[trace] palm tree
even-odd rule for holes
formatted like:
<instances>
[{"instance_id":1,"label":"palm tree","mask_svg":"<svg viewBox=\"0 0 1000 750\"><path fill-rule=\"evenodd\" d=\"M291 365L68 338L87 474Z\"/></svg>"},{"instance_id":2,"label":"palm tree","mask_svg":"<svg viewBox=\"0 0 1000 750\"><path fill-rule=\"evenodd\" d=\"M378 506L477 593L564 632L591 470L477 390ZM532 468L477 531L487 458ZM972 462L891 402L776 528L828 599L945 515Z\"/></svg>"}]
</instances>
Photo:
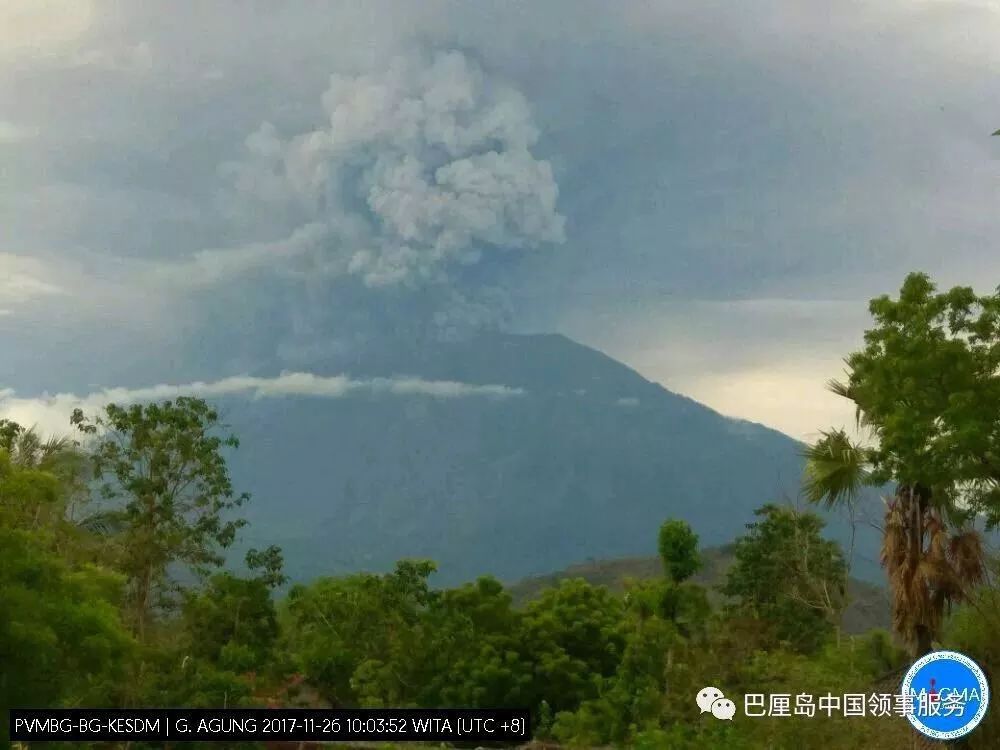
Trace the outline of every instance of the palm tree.
<instances>
[{"instance_id":1,"label":"palm tree","mask_svg":"<svg viewBox=\"0 0 1000 750\"><path fill-rule=\"evenodd\" d=\"M937 507L929 490L898 476L893 496L885 500L885 517L880 561L886 570L891 591L893 627L915 658L931 651L935 640L939 638L944 614L956 603L964 600L985 575L985 559L982 536L948 507ZM843 429L821 433L820 439L805 450L806 463L804 489L807 499L829 507L847 507L851 510L865 488L872 486L873 450L853 441ZM830 389L840 395L849 395L845 386L833 382ZM857 424L871 428L859 410ZM877 429L872 429L872 437L878 439Z\"/></svg>"},{"instance_id":2,"label":"palm tree","mask_svg":"<svg viewBox=\"0 0 1000 750\"><path fill-rule=\"evenodd\" d=\"M63 525L65 530L74 529L96 537L106 548L112 536L120 530L122 520L121 513L90 507L88 456L76 441L66 436L43 438L36 427L26 428L14 421L0 418L0 452L14 468L47 475L51 481L46 485L52 489L35 500L30 511L30 527L36 528L43 524L52 524L57 520L69 522ZM0 506L6 501L0 486Z\"/></svg>"},{"instance_id":3,"label":"palm tree","mask_svg":"<svg viewBox=\"0 0 1000 750\"><path fill-rule=\"evenodd\" d=\"M66 436L43 438L35 427L27 428L10 420L0 418L0 449L5 450L12 464L19 468L48 472L57 476L61 479L69 479L81 474L85 463L85 457L77 442Z\"/></svg>"}]
</instances>

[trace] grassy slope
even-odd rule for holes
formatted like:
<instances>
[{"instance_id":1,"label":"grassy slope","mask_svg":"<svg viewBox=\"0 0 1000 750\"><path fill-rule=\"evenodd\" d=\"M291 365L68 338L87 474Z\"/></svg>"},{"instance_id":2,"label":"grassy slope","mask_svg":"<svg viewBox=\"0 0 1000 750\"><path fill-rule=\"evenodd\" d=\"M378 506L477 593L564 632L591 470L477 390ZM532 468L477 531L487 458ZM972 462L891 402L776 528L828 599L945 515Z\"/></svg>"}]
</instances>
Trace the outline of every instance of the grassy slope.
<instances>
[{"instance_id":1,"label":"grassy slope","mask_svg":"<svg viewBox=\"0 0 1000 750\"><path fill-rule=\"evenodd\" d=\"M616 592L622 592L627 579L642 580L662 576L661 564L657 557L635 557L605 560L588 560L550 574L522 579L508 587L516 604L521 605L535 597L545 588L550 587L565 579L582 578L595 585L603 585ZM851 601L844 615L844 628L847 633L861 633L873 628L888 628L890 623L889 601L885 590L878 586L851 578L849 586ZM711 588L721 583L732 560L732 546L707 548L702 551L703 567L694 578L696 582ZM720 601L722 596L715 593L715 600Z\"/></svg>"}]
</instances>

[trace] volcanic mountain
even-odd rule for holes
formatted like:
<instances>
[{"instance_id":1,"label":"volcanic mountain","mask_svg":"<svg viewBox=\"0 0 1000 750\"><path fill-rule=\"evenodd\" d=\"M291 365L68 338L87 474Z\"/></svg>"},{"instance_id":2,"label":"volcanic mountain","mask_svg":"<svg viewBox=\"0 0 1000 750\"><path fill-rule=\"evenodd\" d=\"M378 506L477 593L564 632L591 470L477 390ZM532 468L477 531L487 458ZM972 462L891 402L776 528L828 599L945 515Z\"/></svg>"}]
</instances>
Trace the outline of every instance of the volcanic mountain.
<instances>
[{"instance_id":1,"label":"volcanic mountain","mask_svg":"<svg viewBox=\"0 0 1000 750\"><path fill-rule=\"evenodd\" d=\"M235 482L255 495L246 509L244 544L278 543L284 548L289 575L298 580L358 570L385 570L402 557L427 557L439 563L438 584L450 584L490 573L506 581L552 571L583 560L654 554L658 525L669 517L688 520L706 545L722 545L744 532L756 508L767 502L794 502L801 482L801 443L759 424L730 418L648 380L620 362L560 335L490 334L459 342L388 348L345 362L318 363L310 370L319 375L345 375L360 382L394 382L401 387L358 389L332 399L312 395L224 402L222 413L243 442L232 463ZM877 580L876 541L873 530L859 527L853 575ZM828 535L845 543L851 535L845 519L830 515Z\"/></svg>"}]
</instances>

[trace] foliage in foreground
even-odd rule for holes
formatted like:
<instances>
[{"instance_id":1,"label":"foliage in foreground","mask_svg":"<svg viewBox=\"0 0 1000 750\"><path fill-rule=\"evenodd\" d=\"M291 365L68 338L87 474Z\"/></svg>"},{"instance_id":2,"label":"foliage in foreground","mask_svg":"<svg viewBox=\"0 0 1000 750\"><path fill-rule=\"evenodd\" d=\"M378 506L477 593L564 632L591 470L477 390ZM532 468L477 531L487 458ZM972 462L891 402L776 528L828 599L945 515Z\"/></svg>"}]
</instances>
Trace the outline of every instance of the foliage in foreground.
<instances>
[{"instance_id":1,"label":"foliage in foreground","mask_svg":"<svg viewBox=\"0 0 1000 750\"><path fill-rule=\"evenodd\" d=\"M666 521L658 536L663 576L630 584L622 596L575 578L545 590L523 607L515 607L505 586L489 576L453 589L437 590L429 583L436 566L431 561L403 560L390 573L323 578L275 596L284 579L278 548L250 552L243 573L218 569L185 586L157 576L163 595L142 619L136 615L135 565L123 564L132 537L149 519L130 497L87 510L76 445L62 444L42 460L29 439L24 449L0 448L0 586L6 606L0 612L0 697L4 705L187 706L312 705L351 706L528 706L534 714L536 736L572 747L618 745L642 748L856 746L907 747L909 726L897 719L802 718L717 720L697 713L692 697L710 681L740 705L745 693L832 693L884 691L877 681L903 664L903 655L884 632L849 638L837 637L837 618L844 604L845 560L838 546L824 539L817 516L767 504L735 545L735 561L721 589L726 605L712 609L706 589L690 580L700 565L697 536L682 521ZM951 641L995 671L994 621L982 621L979 611L996 612L996 590L985 586L947 625ZM214 424L194 417L186 426L202 437ZM139 419L130 438L146 446L146 423ZM198 556L204 562L218 553L209 548ZM178 530L193 522L188 517L173 524ZM187 416L211 412L183 407Z\"/></svg>"},{"instance_id":2,"label":"foliage in foreground","mask_svg":"<svg viewBox=\"0 0 1000 750\"><path fill-rule=\"evenodd\" d=\"M843 429L828 430L807 452L806 492L812 501L852 509L863 486L894 485L894 494L887 504L883 526L882 563L886 569L892 594L894 630L903 638L915 658L931 650L941 636L946 610L967 599L985 574L984 540L975 523L983 518L988 529L1000 525L1000 291L982 297L966 286L939 293L927 275L908 275L896 300L884 295L872 300L869 308L876 324L864 334L864 347L846 357L847 375L845 382L831 381L830 390L855 404L858 426L867 432L867 442L854 442Z\"/></svg>"}]
</instances>

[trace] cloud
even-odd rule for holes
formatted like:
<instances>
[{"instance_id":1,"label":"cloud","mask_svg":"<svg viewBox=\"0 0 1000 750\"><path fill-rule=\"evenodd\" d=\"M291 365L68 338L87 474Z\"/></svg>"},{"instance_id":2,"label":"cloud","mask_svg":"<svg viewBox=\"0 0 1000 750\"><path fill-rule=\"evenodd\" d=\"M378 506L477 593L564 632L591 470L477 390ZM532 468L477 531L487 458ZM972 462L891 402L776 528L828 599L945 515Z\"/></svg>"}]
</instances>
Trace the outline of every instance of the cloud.
<instances>
[{"instance_id":1,"label":"cloud","mask_svg":"<svg viewBox=\"0 0 1000 750\"><path fill-rule=\"evenodd\" d=\"M56 53L77 40L89 30L94 20L94 8L91 0L75 0L71 4L57 0L5 0L0 6L0 59L10 58L15 61L27 57L44 57Z\"/></svg>"},{"instance_id":2,"label":"cloud","mask_svg":"<svg viewBox=\"0 0 1000 750\"><path fill-rule=\"evenodd\" d=\"M0 252L0 304L9 305L19 305L37 298L65 294L65 290L45 277L48 273L43 264L33 259L24 256ZM10 307L3 308L10 313Z\"/></svg>"},{"instance_id":3,"label":"cloud","mask_svg":"<svg viewBox=\"0 0 1000 750\"><path fill-rule=\"evenodd\" d=\"M58 349L64 349L79 340L90 352L86 353L65 353L83 367L81 359L91 359L94 351L110 339L136 332L149 345L160 333L170 333L160 325L167 315L178 328L191 324L191 311L176 304L176 297L143 282L142 273L149 267L145 262L86 252L67 257L52 253L39 253L31 256L0 252L0 307L17 319L18 325L3 332L11 335L0 363L0 381L12 383L11 373L30 369L50 341ZM39 378L38 372L25 379L30 382Z\"/></svg>"},{"instance_id":4,"label":"cloud","mask_svg":"<svg viewBox=\"0 0 1000 750\"><path fill-rule=\"evenodd\" d=\"M264 17L236 0L117 3L0 2L0 110L20 140L0 151L0 222L6 251L39 254L46 266L20 272L68 292L14 303L2 298L0 380L22 393L90 390L88 384L212 380L234 372L313 370L383 337L405 338L425 320L451 332L508 322L516 330L561 331L612 354L672 388L802 434L830 421L810 411L864 327L866 299L895 289L907 270L924 269L947 285L1000 275L998 192L1000 141L988 104L1000 98L1000 12L987 0L832 4L786 0L631 3L620 6L589 0L520 4L516 13L504 2L282 4ZM404 56L410 65L388 63L412 45L465 52ZM711 306L711 300L794 299L786 308L750 303ZM111 74L131 61L156 63L143 75ZM13 20L12 8L33 13L32 26Z\"/></svg>"},{"instance_id":5,"label":"cloud","mask_svg":"<svg viewBox=\"0 0 1000 750\"><path fill-rule=\"evenodd\" d=\"M740 417L777 428L799 439L814 439L818 431L833 426L853 426L853 405L825 390L827 380L843 376L845 355L863 345L862 334L870 322L865 298L851 300L762 298L756 299L711 301L667 300L654 304L641 300L631 305L620 303L611 310L600 304L563 320L563 325L575 338L588 342L669 389L695 399L728 416Z\"/></svg>"},{"instance_id":6,"label":"cloud","mask_svg":"<svg viewBox=\"0 0 1000 750\"><path fill-rule=\"evenodd\" d=\"M509 262L526 251L565 241L564 219L556 208L559 193L551 165L532 153L540 134L524 96L499 76L489 74L465 54L453 51L399 56L370 74L333 74L322 98L323 124L292 127L263 123L246 138L241 160L223 162L218 173L227 184L216 204L230 223L225 235L247 240L146 262L137 282L152 296L171 297L199 291L195 306L213 310L205 314L222 327L266 308L277 310L275 326L286 320L286 329L272 350L283 366L293 368L306 353L357 346L386 336L454 338L503 323L511 311L502 277ZM223 306L218 299L252 285L252 291Z\"/></svg>"},{"instance_id":7,"label":"cloud","mask_svg":"<svg viewBox=\"0 0 1000 750\"><path fill-rule=\"evenodd\" d=\"M311 255L319 272L330 277L354 275L370 287L441 281L452 267L477 264L485 253L527 249L565 241L564 220L557 210L558 189L550 164L531 154L539 135L525 98L513 87L490 76L460 51L396 58L384 73L332 76L322 100L326 121L321 127L285 137L268 121L246 139L246 158L223 165L222 174L231 182L230 209L246 218L300 222L307 227L326 227L329 237ZM221 278L238 275L270 258L277 265L290 259L255 246L211 255Z\"/></svg>"},{"instance_id":8,"label":"cloud","mask_svg":"<svg viewBox=\"0 0 1000 750\"><path fill-rule=\"evenodd\" d=\"M436 381L404 376L355 379L345 376L320 376L303 372L289 372L270 378L247 376L234 376L211 382L195 382L177 385L163 384L140 388L112 388L80 396L69 392L21 399L12 389L0 389L0 418L7 418L27 426L35 425L43 434L61 434L68 431L68 419L76 407L87 413L94 413L110 403L125 404L170 399L182 396L209 398L240 396L256 399L295 397L339 398L366 394L404 397L419 396L440 399L479 397L505 398L523 395L522 389L492 384L473 384L450 381Z\"/></svg>"},{"instance_id":9,"label":"cloud","mask_svg":"<svg viewBox=\"0 0 1000 750\"><path fill-rule=\"evenodd\" d=\"M37 278L21 273L12 273L5 278L0 285L0 299L18 302L37 297L65 293L60 287Z\"/></svg>"},{"instance_id":10,"label":"cloud","mask_svg":"<svg viewBox=\"0 0 1000 750\"><path fill-rule=\"evenodd\" d=\"M687 395L710 406L723 414L762 423L801 440L812 441L819 437L820 431L833 427L851 430L856 425L853 404L827 391L823 384L840 373L813 361L790 360L777 362L767 367L736 369L717 374L706 372L697 377L676 379L676 386Z\"/></svg>"},{"instance_id":11,"label":"cloud","mask_svg":"<svg viewBox=\"0 0 1000 750\"><path fill-rule=\"evenodd\" d=\"M74 0L70 3L53 0L5 0L0 5L0 60L23 69L70 70L76 68L116 72L145 72L153 67L153 52L149 42L118 39L102 39L95 43L94 35L107 20L115 16L117 9L104 4L100 7L92 0Z\"/></svg>"},{"instance_id":12,"label":"cloud","mask_svg":"<svg viewBox=\"0 0 1000 750\"><path fill-rule=\"evenodd\" d=\"M13 144L30 139L36 135L36 130L20 127L14 123L6 120L0 120L0 145Z\"/></svg>"},{"instance_id":13,"label":"cloud","mask_svg":"<svg viewBox=\"0 0 1000 750\"><path fill-rule=\"evenodd\" d=\"M66 62L72 66L122 73L138 73L147 72L153 68L154 62L153 50L148 42L141 42L114 47L95 47L75 52Z\"/></svg>"},{"instance_id":14,"label":"cloud","mask_svg":"<svg viewBox=\"0 0 1000 750\"><path fill-rule=\"evenodd\" d=\"M157 280L184 287L212 286L235 277L244 276L260 269L283 271L287 273L298 259L310 252L319 249L324 241L329 239L331 234L328 226L321 223L313 223L297 228L287 239L271 242L259 242L236 248L209 249L196 252L187 262L155 265L148 274L148 280L153 281Z\"/></svg>"}]
</instances>

